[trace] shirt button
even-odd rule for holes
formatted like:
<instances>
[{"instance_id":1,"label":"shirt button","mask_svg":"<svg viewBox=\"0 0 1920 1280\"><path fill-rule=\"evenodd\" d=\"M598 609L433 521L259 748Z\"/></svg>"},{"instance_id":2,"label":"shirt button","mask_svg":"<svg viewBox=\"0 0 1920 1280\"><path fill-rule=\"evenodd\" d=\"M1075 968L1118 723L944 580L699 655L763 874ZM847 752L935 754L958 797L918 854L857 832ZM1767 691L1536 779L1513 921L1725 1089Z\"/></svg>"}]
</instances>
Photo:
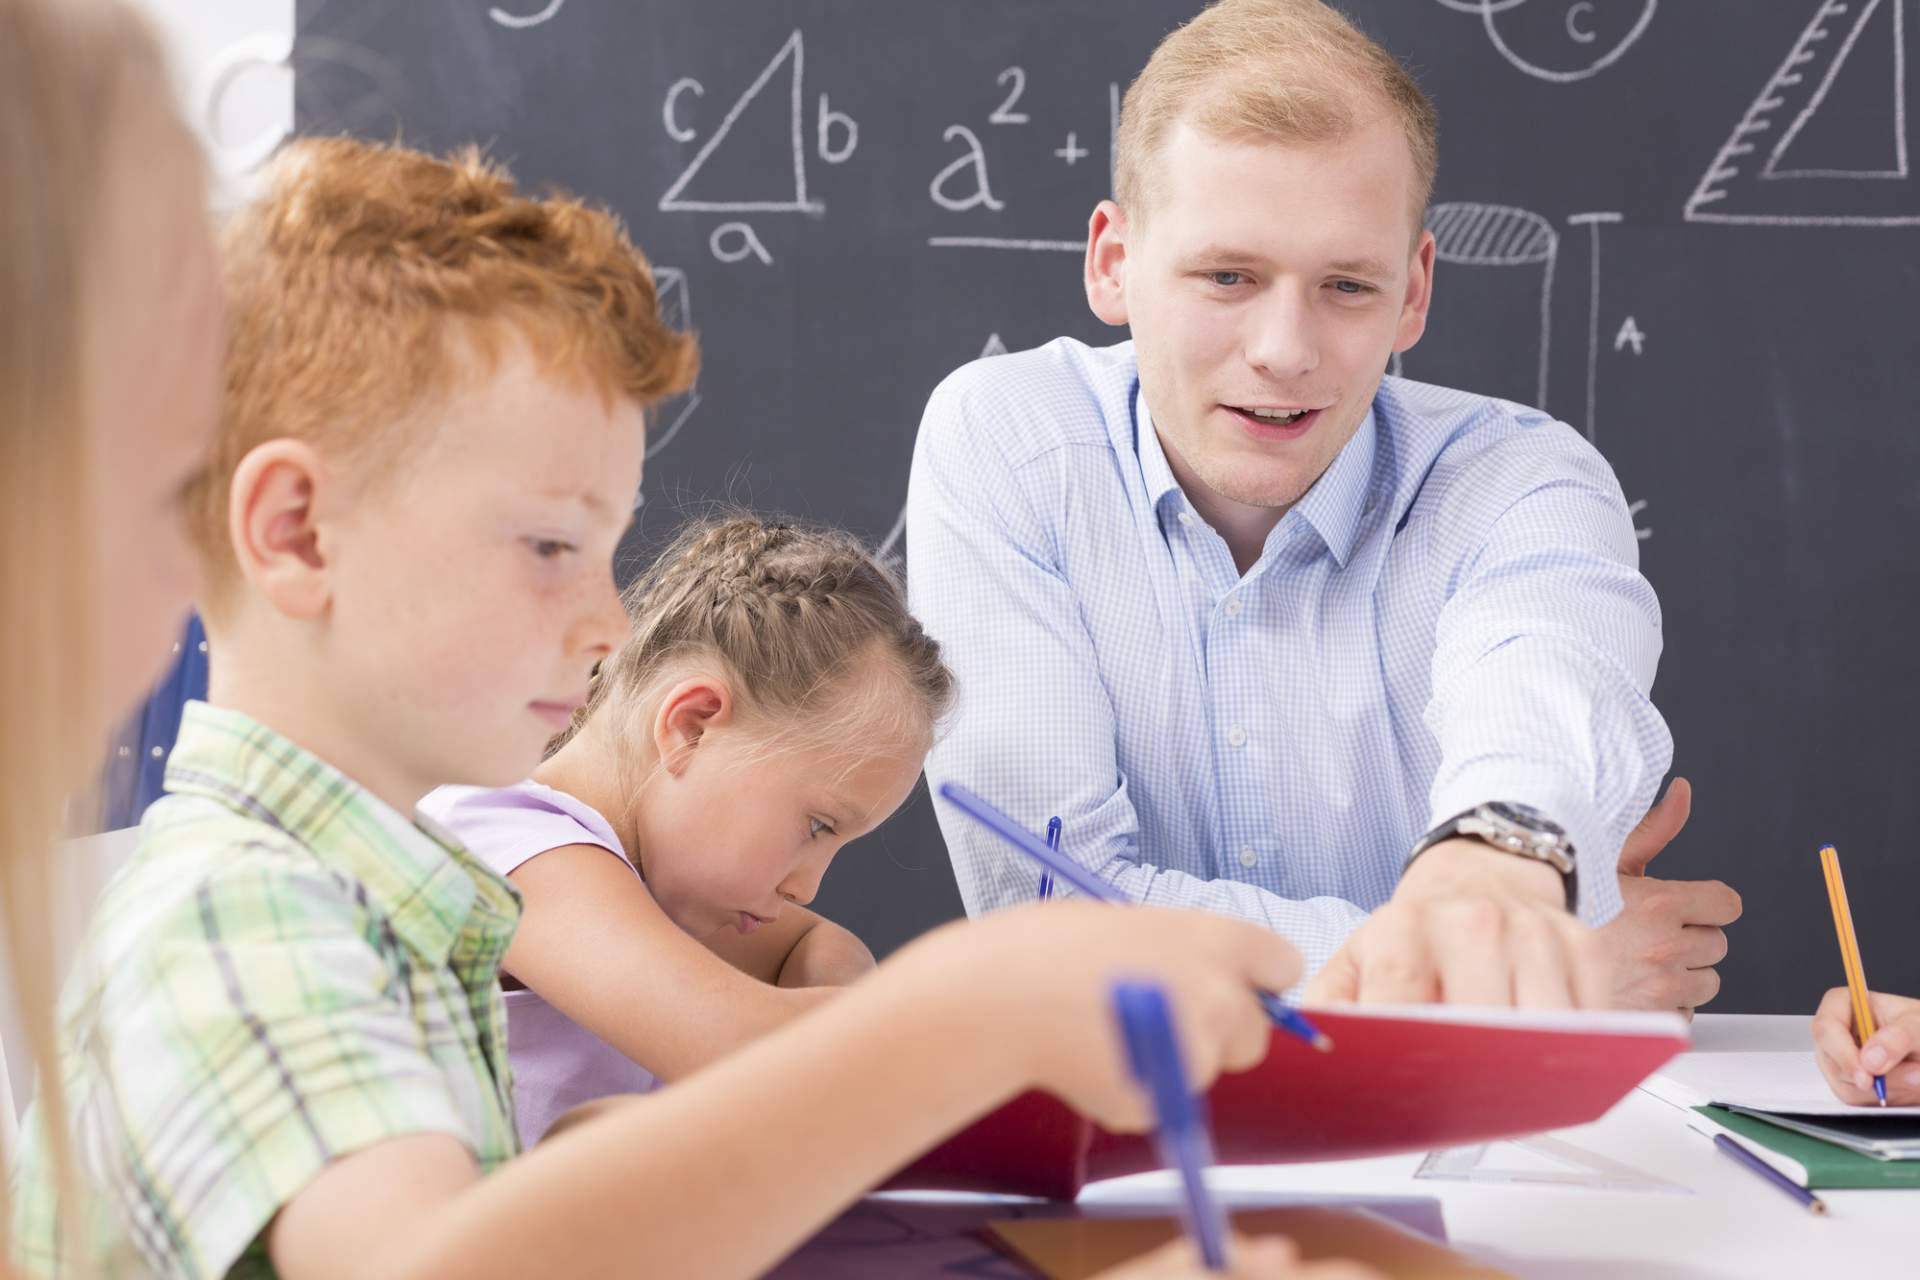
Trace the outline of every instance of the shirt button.
<instances>
[{"instance_id":1,"label":"shirt button","mask_svg":"<svg viewBox=\"0 0 1920 1280\"><path fill-rule=\"evenodd\" d=\"M1231 728L1227 736L1229 744L1236 748L1244 746L1248 736L1244 728L1237 725Z\"/></svg>"},{"instance_id":2,"label":"shirt button","mask_svg":"<svg viewBox=\"0 0 1920 1280\"><path fill-rule=\"evenodd\" d=\"M150 756L155 759L160 759L164 757L166 750L162 747L157 745L150 748Z\"/></svg>"},{"instance_id":3,"label":"shirt button","mask_svg":"<svg viewBox=\"0 0 1920 1280\"><path fill-rule=\"evenodd\" d=\"M1224 611L1227 617L1232 618L1237 617L1241 611L1242 606L1239 597L1235 596L1228 599L1225 604Z\"/></svg>"},{"instance_id":4,"label":"shirt button","mask_svg":"<svg viewBox=\"0 0 1920 1280\"><path fill-rule=\"evenodd\" d=\"M205 654L209 652L207 640L201 640L197 646L198 653Z\"/></svg>"},{"instance_id":5,"label":"shirt button","mask_svg":"<svg viewBox=\"0 0 1920 1280\"><path fill-rule=\"evenodd\" d=\"M1258 860L1257 854L1253 847L1249 845L1242 847L1239 853L1239 860L1242 866L1249 869L1254 867Z\"/></svg>"},{"instance_id":6,"label":"shirt button","mask_svg":"<svg viewBox=\"0 0 1920 1280\"><path fill-rule=\"evenodd\" d=\"M1195 523L1195 518L1190 512L1182 511L1177 514L1177 519L1183 526L1191 528Z\"/></svg>"}]
</instances>

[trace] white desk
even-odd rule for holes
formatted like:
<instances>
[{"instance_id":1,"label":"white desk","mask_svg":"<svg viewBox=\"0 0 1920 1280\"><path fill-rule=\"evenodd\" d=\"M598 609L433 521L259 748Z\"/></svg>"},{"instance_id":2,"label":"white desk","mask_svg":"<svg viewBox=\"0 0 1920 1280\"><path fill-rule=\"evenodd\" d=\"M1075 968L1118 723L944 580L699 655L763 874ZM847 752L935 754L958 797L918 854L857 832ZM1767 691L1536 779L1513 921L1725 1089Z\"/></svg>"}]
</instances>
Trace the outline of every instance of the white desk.
<instances>
[{"instance_id":1,"label":"white desk","mask_svg":"<svg viewBox=\"0 0 1920 1280\"><path fill-rule=\"evenodd\" d=\"M1422 1155L1323 1164L1216 1170L1221 1189L1437 1196L1443 1203L1448 1234L1455 1247L1531 1280L1675 1280L1920 1276L1920 1191L1822 1191L1832 1216L1818 1219L1722 1154L1677 1119L1671 1107L1636 1091L1597 1123L1556 1133L1564 1141L1679 1185L1678 1192L1626 1191L1414 1179ZM1705 1053L1810 1048L1806 1017L1701 1015L1693 1026L1695 1048ZM1152 1174L1100 1184L1083 1191L1082 1202L1139 1198L1173 1189L1167 1174Z\"/></svg>"}]
</instances>

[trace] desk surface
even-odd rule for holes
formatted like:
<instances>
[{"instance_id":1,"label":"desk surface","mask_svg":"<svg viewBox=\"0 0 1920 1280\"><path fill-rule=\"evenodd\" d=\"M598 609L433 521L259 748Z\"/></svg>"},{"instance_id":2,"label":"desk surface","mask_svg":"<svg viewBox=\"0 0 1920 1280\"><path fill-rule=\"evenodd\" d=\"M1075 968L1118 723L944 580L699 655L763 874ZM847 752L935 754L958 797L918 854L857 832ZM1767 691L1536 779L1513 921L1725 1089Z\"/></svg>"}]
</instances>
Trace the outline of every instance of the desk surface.
<instances>
[{"instance_id":1,"label":"desk surface","mask_svg":"<svg viewBox=\"0 0 1920 1280\"><path fill-rule=\"evenodd\" d=\"M1423 1155L1307 1165L1220 1169L1210 1176L1222 1190L1422 1195L1440 1198L1453 1245L1531 1280L1709 1280L1762 1277L1894 1276L1920 1273L1920 1192L1824 1191L1832 1216L1817 1219L1716 1151L1710 1142L1678 1121L1672 1108L1636 1090L1598 1122L1552 1135L1566 1144L1673 1184L1671 1190L1614 1190L1415 1179ZM1693 1025L1694 1048L1698 1053L1809 1049L1807 1017L1702 1014ZM1157 1199L1173 1190L1167 1175L1155 1174L1098 1184L1082 1192L1082 1202Z\"/></svg>"}]
</instances>

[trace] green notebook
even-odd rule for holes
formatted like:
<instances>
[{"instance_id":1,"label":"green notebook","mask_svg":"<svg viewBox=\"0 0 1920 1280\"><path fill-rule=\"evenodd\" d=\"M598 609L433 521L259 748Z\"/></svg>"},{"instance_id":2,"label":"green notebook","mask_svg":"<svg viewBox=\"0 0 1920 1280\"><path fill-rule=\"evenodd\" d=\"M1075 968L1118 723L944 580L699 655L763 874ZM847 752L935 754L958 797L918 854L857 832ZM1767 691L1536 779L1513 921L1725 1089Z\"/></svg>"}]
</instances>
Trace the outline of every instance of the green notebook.
<instances>
[{"instance_id":1,"label":"green notebook","mask_svg":"<svg viewBox=\"0 0 1920 1280\"><path fill-rule=\"evenodd\" d=\"M1693 1109L1730 1132L1800 1164L1807 1172L1801 1184L1815 1190L1908 1188L1920 1189L1920 1160L1883 1161L1717 1106L1700 1106Z\"/></svg>"}]
</instances>

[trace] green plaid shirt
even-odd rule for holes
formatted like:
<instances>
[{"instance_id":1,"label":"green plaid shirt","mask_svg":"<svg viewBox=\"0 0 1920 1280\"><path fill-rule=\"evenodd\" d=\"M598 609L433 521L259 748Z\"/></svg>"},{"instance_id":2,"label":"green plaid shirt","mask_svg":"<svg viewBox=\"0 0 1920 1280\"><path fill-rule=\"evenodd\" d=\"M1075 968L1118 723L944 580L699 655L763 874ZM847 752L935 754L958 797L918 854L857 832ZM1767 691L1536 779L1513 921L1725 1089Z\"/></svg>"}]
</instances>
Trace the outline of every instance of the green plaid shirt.
<instances>
[{"instance_id":1,"label":"green plaid shirt","mask_svg":"<svg viewBox=\"0 0 1920 1280\"><path fill-rule=\"evenodd\" d=\"M497 972L521 910L516 892L436 827L411 822L325 763L248 717L197 702L189 705L165 775L168 794L146 812L137 853L106 887L61 1005L60 1049L81 1175L89 1193L77 1235L87 1253L64 1268L42 1118L30 1115L15 1174L15 1251L30 1273L191 1277L272 1275L262 1235L271 1218L331 1160L394 1136L437 1131L462 1140L485 1171L516 1154L505 1018Z\"/></svg>"}]
</instances>

